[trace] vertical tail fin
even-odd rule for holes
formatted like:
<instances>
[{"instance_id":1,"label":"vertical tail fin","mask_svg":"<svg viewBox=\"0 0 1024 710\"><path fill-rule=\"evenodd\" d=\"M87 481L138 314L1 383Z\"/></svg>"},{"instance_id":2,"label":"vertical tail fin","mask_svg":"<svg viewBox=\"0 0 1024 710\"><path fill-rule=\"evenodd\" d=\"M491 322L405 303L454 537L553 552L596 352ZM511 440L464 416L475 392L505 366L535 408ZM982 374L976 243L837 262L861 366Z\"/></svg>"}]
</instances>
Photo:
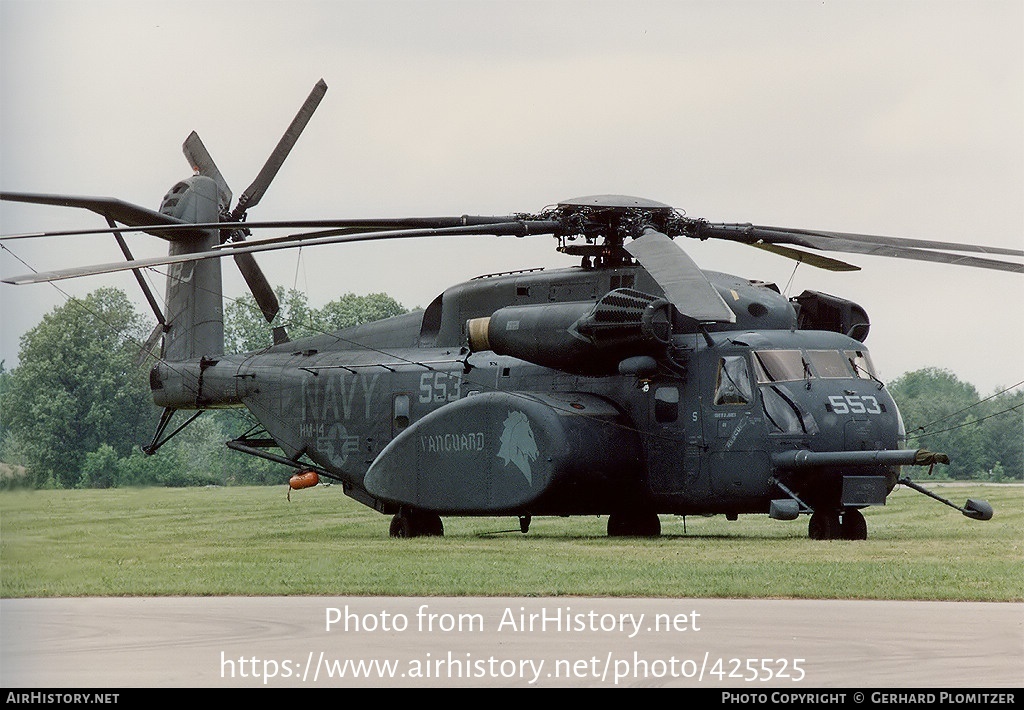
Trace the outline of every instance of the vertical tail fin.
<instances>
[{"instance_id":1,"label":"vertical tail fin","mask_svg":"<svg viewBox=\"0 0 1024 710\"><path fill-rule=\"evenodd\" d=\"M224 350L224 337L221 266L219 259L206 259L200 261L171 265L168 275L166 298L167 324L161 359L175 362L222 355ZM187 222L198 223L214 223L220 220L218 186L212 178L196 175L176 184L164 198L159 212ZM220 243L219 229L197 229L172 233L169 253L173 256L208 251Z\"/></svg>"}]
</instances>

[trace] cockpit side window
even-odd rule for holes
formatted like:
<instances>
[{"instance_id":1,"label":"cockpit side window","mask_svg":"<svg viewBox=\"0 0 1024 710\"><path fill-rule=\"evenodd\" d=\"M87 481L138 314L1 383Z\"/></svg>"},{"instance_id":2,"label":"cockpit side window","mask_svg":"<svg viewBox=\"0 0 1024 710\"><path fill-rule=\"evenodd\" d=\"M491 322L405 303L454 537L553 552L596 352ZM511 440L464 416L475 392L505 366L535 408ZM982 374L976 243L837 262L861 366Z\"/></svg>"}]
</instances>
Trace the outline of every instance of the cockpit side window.
<instances>
[{"instance_id":1,"label":"cockpit side window","mask_svg":"<svg viewBox=\"0 0 1024 710\"><path fill-rule=\"evenodd\" d=\"M714 405L747 405L752 401L753 396L747 357L741 356L724 356L720 360L714 399Z\"/></svg>"},{"instance_id":2,"label":"cockpit side window","mask_svg":"<svg viewBox=\"0 0 1024 710\"><path fill-rule=\"evenodd\" d=\"M873 364L867 351L856 350L854 351L845 351L845 355L847 360L854 370L859 378L877 380Z\"/></svg>"}]
</instances>

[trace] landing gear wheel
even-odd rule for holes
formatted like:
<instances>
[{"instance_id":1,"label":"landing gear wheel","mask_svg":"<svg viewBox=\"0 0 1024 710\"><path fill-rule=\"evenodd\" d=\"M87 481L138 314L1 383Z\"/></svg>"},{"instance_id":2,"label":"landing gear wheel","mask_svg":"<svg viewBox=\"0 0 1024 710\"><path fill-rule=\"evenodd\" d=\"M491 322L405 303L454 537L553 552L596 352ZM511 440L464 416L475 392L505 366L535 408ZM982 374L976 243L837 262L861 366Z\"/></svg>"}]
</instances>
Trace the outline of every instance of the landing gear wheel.
<instances>
[{"instance_id":1,"label":"landing gear wheel","mask_svg":"<svg viewBox=\"0 0 1024 710\"><path fill-rule=\"evenodd\" d=\"M424 517L422 535L440 537L444 536L444 530L442 521L439 515L432 513L421 513Z\"/></svg>"},{"instance_id":2,"label":"landing gear wheel","mask_svg":"<svg viewBox=\"0 0 1024 710\"><path fill-rule=\"evenodd\" d=\"M392 538L410 538L424 536L444 536L442 519L437 514L425 511L415 510L403 510L394 516L390 524L389 533Z\"/></svg>"},{"instance_id":3,"label":"landing gear wheel","mask_svg":"<svg viewBox=\"0 0 1024 710\"><path fill-rule=\"evenodd\" d=\"M408 517L400 513L392 517L389 529L389 535L393 538L405 538L412 537L411 532L411 525Z\"/></svg>"},{"instance_id":4,"label":"landing gear wheel","mask_svg":"<svg viewBox=\"0 0 1024 710\"><path fill-rule=\"evenodd\" d=\"M830 510L828 511L823 510L812 513L809 523L808 534L810 539L819 540L832 540L840 537L841 527L838 513Z\"/></svg>"},{"instance_id":5,"label":"landing gear wheel","mask_svg":"<svg viewBox=\"0 0 1024 710\"><path fill-rule=\"evenodd\" d=\"M659 537L661 532L660 521L656 513L631 511L624 513L614 513L609 516L607 530L608 537Z\"/></svg>"},{"instance_id":6,"label":"landing gear wheel","mask_svg":"<svg viewBox=\"0 0 1024 710\"><path fill-rule=\"evenodd\" d=\"M848 508L843 511L840 535L843 540L863 540L867 539L867 527L865 519L860 510L853 508Z\"/></svg>"}]
</instances>

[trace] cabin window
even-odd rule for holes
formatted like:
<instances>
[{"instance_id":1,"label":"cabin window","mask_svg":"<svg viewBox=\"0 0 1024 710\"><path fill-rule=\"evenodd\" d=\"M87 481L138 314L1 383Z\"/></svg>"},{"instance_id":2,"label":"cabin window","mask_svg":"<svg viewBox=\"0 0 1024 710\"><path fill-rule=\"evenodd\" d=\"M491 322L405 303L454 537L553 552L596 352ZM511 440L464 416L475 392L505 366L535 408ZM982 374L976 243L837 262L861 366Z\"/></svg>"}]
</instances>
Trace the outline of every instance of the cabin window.
<instances>
[{"instance_id":1,"label":"cabin window","mask_svg":"<svg viewBox=\"0 0 1024 710\"><path fill-rule=\"evenodd\" d=\"M668 423L675 422L678 416L679 390L675 387L661 387L656 389L655 394L655 418L658 423Z\"/></svg>"},{"instance_id":2,"label":"cabin window","mask_svg":"<svg viewBox=\"0 0 1024 710\"><path fill-rule=\"evenodd\" d=\"M755 372L759 383L781 382L802 380L812 377L809 365L799 350L754 351Z\"/></svg>"},{"instance_id":3,"label":"cabin window","mask_svg":"<svg viewBox=\"0 0 1024 710\"><path fill-rule=\"evenodd\" d=\"M829 350L825 351L813 351L808 351L808 356L818 376L822 378L851 378L853 374L849 360L842 352Z\"/></svg>"},{"instance_id":4,"label":"cabin window","mask_svg":"<svg viewBox=\"0 0 1024 710\"><path fill-rule=\"evenodd\" d=\"M715 405L748 405L752 400L752 391L748 366L748 362L745 356L725 356L720 359L714 399Z\"/></svg>"},{"instance_id":5,"label":"cabin window","mask_svg":"<svg viewBox=\"0 0 1024 710\"><path fill-rule=\"evenodd\" d=\"M408 395L404 394L399 394L394 397L393 408L393 418L395 429L404 429L409 425L410 419L410 399Z\"/></svg>"}]
</instances>

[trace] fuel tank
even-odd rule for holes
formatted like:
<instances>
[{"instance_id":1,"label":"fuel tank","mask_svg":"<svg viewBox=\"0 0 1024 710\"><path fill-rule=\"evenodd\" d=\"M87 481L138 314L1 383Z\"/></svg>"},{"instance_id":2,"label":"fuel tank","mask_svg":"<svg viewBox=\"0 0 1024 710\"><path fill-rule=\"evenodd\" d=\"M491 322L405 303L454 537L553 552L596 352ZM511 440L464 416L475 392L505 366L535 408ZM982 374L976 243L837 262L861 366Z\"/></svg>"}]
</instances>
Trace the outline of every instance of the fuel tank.
<instances>
[{"instance_id":1,"label":"fuel tank","mask_svg":"<svg viewBox=\"0 0 1024 710\"><path fill-rule=\"evenodd\" d=\"M363 482L371 495L388 501L445 514L575 514L607 512L617 501L638 491L643 465L639 438L625 416L606 399L587 393L536 394L513 392L488 392L458 400L433 412L406 429L381 452L368 471Z\"/></svg>"}]
</instances>

